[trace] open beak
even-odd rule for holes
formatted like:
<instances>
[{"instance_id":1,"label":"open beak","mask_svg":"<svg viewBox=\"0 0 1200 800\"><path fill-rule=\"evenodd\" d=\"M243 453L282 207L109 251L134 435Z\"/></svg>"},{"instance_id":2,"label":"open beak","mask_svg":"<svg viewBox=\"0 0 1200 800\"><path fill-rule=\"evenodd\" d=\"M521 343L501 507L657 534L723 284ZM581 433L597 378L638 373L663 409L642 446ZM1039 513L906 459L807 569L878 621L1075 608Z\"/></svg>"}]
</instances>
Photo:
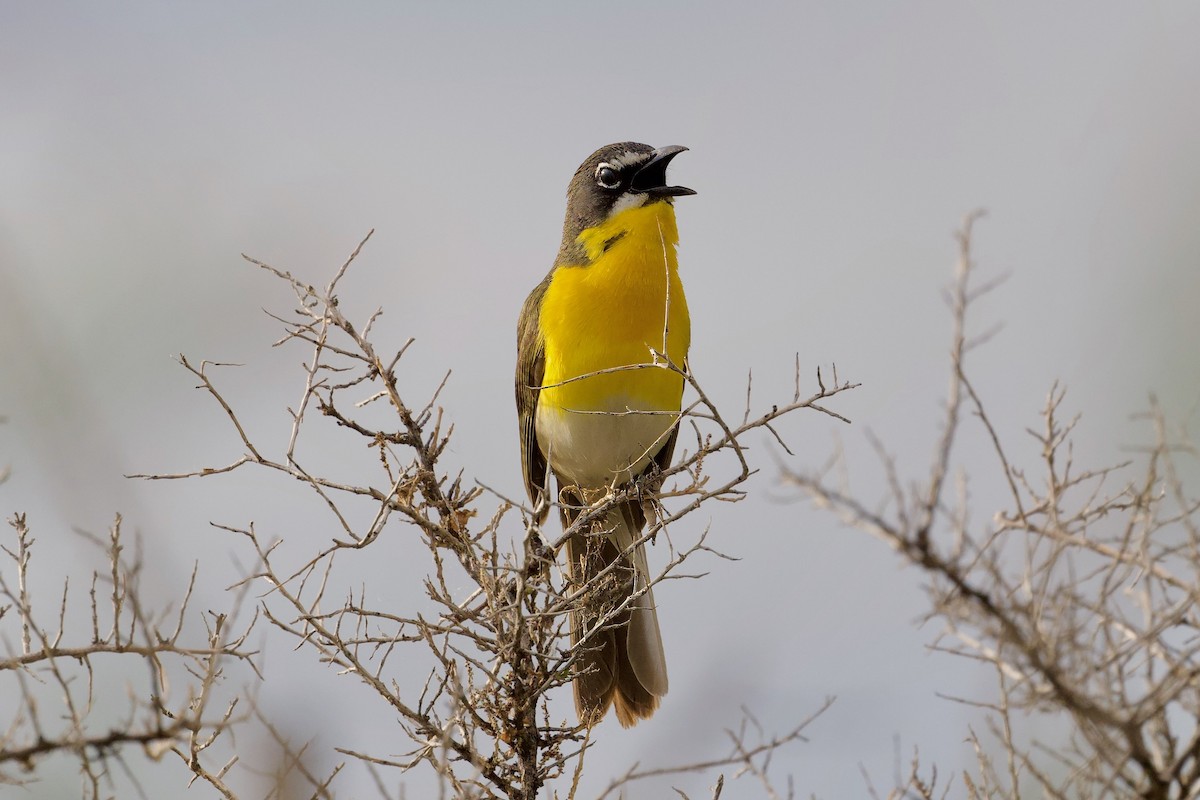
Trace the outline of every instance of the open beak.
<instances>
[{"instance_id":1,"label":"open beak","mask_svg":"<svg viewBox=\"0 0 1200 800\"><path fill-rule=\"evenodd\" d=\"M651 159L638 170L631 183L630 191L637 193L645 193L655 197L667 197L691 195L696 194L695 190L680 186L669 186L666 182L666 170L671 160L677 155L687 150L686 147L674 145L658 148L654 151Z\"/></svg>"}]
</instances>

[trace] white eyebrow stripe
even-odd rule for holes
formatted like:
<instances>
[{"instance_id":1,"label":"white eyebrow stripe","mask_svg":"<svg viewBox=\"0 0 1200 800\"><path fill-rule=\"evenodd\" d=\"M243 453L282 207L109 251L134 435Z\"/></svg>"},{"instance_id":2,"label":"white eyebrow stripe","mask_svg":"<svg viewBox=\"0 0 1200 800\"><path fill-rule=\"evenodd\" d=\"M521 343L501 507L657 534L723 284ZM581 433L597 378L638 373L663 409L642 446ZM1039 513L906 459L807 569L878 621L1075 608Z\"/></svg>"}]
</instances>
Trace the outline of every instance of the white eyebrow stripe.
<instances>
[{"instance_id":1,"label":"white eyebrow stripe","mask_svg":"<svg viewBox=\"0 0 1200 800\"><path fill-rule=\"evenodd\" d=\"M647 161L652 157L652 153L646 153L633 151L629 151L607 161L608 164L619 171L631 165L638 164Z\"/></svg>"}]
</instances>

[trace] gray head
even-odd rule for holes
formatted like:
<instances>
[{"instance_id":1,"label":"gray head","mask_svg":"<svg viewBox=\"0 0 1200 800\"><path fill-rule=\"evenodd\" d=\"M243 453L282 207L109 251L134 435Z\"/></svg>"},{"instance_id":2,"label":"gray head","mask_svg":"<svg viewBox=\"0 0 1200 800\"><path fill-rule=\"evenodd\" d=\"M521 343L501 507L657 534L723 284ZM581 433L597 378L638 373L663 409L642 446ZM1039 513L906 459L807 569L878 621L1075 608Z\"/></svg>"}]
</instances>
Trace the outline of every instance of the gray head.
<instances>
[{"instance_id":1,"label":"gray head","mask_svg":"<svg viewBox=\"0 0 1200 800\"><path fill-rule=\"evenodd\" d=\"M667 185L666 169L673 158L688 148L680 146L653 147L635 142L621 142L604 146L588 157L575 172L567 191L567 205L559 263L581 263L583 255L575 240L583 230L598 225L614 214L653 202L671 202L674 197L695 194L691 188Z\"/></svg>"}]
</instances>

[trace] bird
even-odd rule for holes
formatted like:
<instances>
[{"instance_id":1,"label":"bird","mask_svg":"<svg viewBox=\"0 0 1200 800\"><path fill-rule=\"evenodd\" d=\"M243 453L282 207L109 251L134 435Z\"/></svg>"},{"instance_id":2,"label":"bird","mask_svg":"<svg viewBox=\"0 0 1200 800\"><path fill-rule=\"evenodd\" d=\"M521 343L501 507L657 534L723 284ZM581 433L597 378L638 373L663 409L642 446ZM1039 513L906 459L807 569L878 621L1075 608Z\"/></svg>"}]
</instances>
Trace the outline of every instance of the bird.
<instances>
[{"instance_id":1,"label":"bird","mask_svg":"<svg viewBox=\"0 0 1200 800\"><path fill-rule=\"evenodd\" d=\"M690 341L690 317L678 273L675 198L695 194L691 188L667 184L666 167L687 147L621 142L601 147L584 160L569 182L561 245L550 271L525 300L518 320L515 386L524 481L539 525L554 501L549 485L551 473L557 483L561 522L566 531L590 505L670 465L677 437ZM569 620L575 663L573 682L576 710L582 724L595 725L613 708L622 728L652 716L668 689L666 662L644 547L639 541L646 524L646 511L636 492L614 506L593 530L577 532L566 541L568 579L573 585L589 587Z\"/></svg>"}]
</instances>

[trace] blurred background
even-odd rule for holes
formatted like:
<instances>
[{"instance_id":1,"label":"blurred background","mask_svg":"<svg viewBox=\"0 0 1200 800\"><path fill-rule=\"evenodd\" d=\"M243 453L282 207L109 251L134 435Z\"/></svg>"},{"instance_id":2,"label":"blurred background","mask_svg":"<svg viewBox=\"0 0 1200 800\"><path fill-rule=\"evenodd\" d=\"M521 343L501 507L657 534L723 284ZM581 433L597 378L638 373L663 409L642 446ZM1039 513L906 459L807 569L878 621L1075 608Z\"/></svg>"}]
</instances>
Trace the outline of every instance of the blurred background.
<instances>
[{"instance_id":1,"label":"blurred background","mask_svg":"<svg viewBox=\"0 0 1200 800\"><path fill-rule=\"evenodd\" d=\"M994 675L929 650L922 579L879 544L790 499L776 466L815 470L841 441L853 489L870 502L886 495L864 433L871 430L896 454L903 476L922 478L931 460L948 370L949 316L942 299L957 254L953 233L969 210L987 208L975 239L981 279L1010 276L975 309L974 332L1003 327L970 363L977 384L1018 461L1037 456L1028 435L1053 380L1069 386L1065 407L1083 414L1075 457L1089 467L1119 461L1150 432L1133 418L1156 392L1173 421L1186 421L1200 398L1200 6L1193 3L610 3L598 4L5 3L0 9L0 444L2 513L27 512L36 537L34 590L57 604L63 574L86 575L103 562L71 529L102 533L117 511L144 541L147 597L171 598L199 560L201 608L228 605L223 590L250 560L244 544L208 525L255 523L301 558L337 533L320 504L282 479L247 472L171 484L126 480L127 473L184 471L234 462L243 448L219 410L172 356L239 363L216 374L262 447L282 456L308 353L271 347L294 300L287 286L241 259L242 252L322 285L370 228L376 232L340 292L353 319L383 307L375 341L386 351L415 336L401 380L419 407L450 369L440 403L456 430L446 465L513 497L522 495L512 389L516 311L557 250L568 177L596 146L627 139L692 148L673 163L673 180L699 192L678 202L681 267L693 318L692 368L717 403L740 415L751 370L756 409L789 399L796 352L809 390L818 364L864 385L831 403L853 426L811 412L782 426L794 459L762 436L751 499L688 518L737 563L711 562L705 580L669 583L657 594L673 684L656 718L627 732L606 721L588 769L593 792L637 760L649 767L718 755L745 706L769 732L790 728L833 694L838 700L772 767L807 797L865 796L864 770L884 790L917 749L946 776L972 763L965 736L982 712L943 697L989 698ZM269 647L261 702L329 769L339 746L389 756L407 745L392 719L357 682L282 646ZM384 608L418 592L425 550L398 524L347 583ZM974 520L985 527L1004 497L981 439L964 442ZM374 474L369 451L312 445L301 454L333 474ZM179 790L184 766L132 764L151 797ZM67 761L32 796L73 796L79 779ZM627 797L664 797L670 784L701 797L711 776L631 788ZM355 766L338 779L343 796L371 796L374 784ZM424 797L422 777L412 777L407 796Z\"/></svg>"}]
</instances>

